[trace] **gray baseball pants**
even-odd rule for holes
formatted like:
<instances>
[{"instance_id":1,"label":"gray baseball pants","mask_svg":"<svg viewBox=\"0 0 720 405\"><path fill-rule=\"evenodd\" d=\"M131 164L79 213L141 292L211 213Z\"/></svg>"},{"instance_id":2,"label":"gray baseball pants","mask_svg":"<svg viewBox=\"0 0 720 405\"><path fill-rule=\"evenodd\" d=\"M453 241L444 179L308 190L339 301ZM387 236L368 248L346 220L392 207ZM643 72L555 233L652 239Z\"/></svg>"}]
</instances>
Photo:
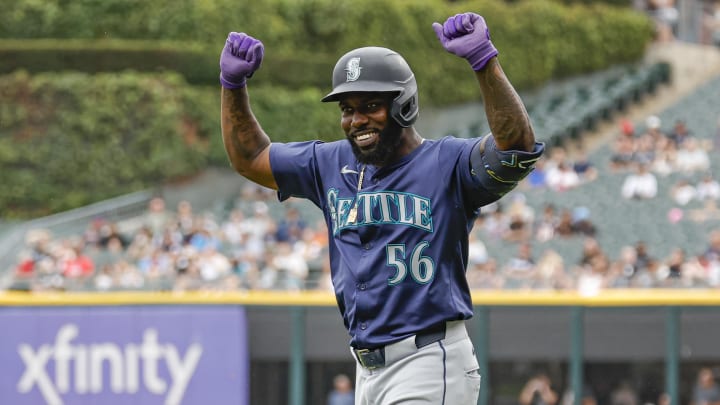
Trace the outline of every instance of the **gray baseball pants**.
<instances>
[{"instance_id":1,"label":"gray baseball pants","mask_svg":"<svg viewBox=\"0 0 720 405\"><path fill-rule=\"evenodd\" d=\"M473 345L467 333L464 321L447 322L445 338L418 349L413 336L384 347L385 365L377 368L368 368L357 362L356 372L355 405L477 405L481 379Z\"/></svg>"}]
</instances>

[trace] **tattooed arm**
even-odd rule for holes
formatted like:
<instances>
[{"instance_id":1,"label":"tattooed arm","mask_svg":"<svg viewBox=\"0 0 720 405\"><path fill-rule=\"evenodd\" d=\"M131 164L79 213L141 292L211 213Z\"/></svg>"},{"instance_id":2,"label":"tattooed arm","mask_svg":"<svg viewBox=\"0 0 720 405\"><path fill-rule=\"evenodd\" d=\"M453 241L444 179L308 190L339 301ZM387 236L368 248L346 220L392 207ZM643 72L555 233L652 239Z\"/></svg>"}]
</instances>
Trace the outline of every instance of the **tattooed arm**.
<instances>
[{"instance_id":1,"label":"tattooed arm","mask_svg":"<svg viewBox=\"0 0 720 405\"><path fill-rule=\"evenodd\" d=\"M483 69L475 72L478 81L483 95L485 110L489 125L499 150L506 150L533 151L535 144L535 138L528 114L521 99L509 81L496 58L491 58Z\"/></svg>"},{"instance_id":2,"label":"tattooed arm","mask_svg":"<svg viewBox=\"0 0 720 405\"><path fill-rule=\"evenodd\" d=\"M433 28L442 46L449 52L467 60L475 72L484 98L486 115L498 150L503 151L511 150L527 152L532 152L535 148L535 139L527 112L520 98L502 70L497 59L498 51L492 43L488 27L483 17L470 11L449 17L444 24L433 23Z\"/></svg>"},{"instance_id":3,"label":"tattooed arm","mask_svg":"<svg viewBox=\"0 0 720 405\"><path fill-rule=\"evenodd\" d=\"M248 92L246 87L235 89L222 88L221 111L221 126L224 145L230 161L234 169L240 174L250 180L266 187L277 189L277 185L272 174L269 157L270 139L261 127L250 108Z\"/></svg>"}]
</instances>

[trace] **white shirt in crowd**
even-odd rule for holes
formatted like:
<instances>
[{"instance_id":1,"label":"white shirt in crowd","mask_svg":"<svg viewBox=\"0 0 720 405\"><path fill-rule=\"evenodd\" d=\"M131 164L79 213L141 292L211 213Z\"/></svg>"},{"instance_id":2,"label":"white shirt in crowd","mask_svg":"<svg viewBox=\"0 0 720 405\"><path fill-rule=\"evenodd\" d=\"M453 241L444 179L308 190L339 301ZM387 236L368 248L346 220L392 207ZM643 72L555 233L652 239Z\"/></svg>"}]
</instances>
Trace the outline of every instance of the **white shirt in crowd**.
<instances>
[{"instance_id":1,"label":"white shirt in crowd","mask_svg":"<svg viewBox=\"0 0 720 405\"><path fill-rule=\"evenodd\" d=\"M720 184L710 176L706 176L702 181L698 183L696 187L697 199L702 200L716 200L720 199Z\"/></svg>"},{"instance_id":2,"label":"white shirt in crowd","mask_svg":"<svg viewBox=\"0 0 720 405\"><path fill-rule=\"evenodd\" d=\"M634 198L641 199L647 199L654 198L657 194L657 178L653 173L649 172L646 166L642 165L639 168L637 173L628 175L625 179L622 186L621 194L623 198L630 199Z\"/></svg>"},{"instance_id":3,"label":"white shirt in crowd","mask_svg":"<svg viewBox=\"0 0 720 405\"><path fill-rule=\"evenodd\" d=\"M556 191L564 191L576 187L581 183L579 175L566 163L561 163L555 167L548 169L546 176L546 184L552 189Z\"/></svg>"},{"instance_id":4,"label":"white shirt in crowd","mask_svg":"<svg viewBox=\"0 0 720 405\"><path fill-rule=\"evenodd\" d=\"M677 150L675 164L678 171L686 173L708 170L710 166L710 160L707 151L700 146L695 139L690 138L685 141L683 147Z\"/></svg>"}]
</instances>

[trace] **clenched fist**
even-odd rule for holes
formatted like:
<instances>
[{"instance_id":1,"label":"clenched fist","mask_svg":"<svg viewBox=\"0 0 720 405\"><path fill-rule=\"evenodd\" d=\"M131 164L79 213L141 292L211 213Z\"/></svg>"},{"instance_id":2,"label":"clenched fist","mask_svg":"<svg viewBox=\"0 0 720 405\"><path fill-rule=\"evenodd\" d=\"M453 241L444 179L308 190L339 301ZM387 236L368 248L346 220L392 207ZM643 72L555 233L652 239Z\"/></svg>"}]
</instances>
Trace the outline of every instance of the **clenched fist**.
<instances>
[{"instance_id":1,"label":"clenched fist","mask_svg":"<svg viewBox=\"0 0 720 405\"><path fill-rule=\"evenodd\" d=\"M250 36L244 33L231 32L228 37L220 57L220 81L223 87L230 89L240 88L246 86L246 79L252 76L255 71L259 69L264 55L264 47L261 41Z\"/></svg>"},{"instance_id":2,"label":"clenched fist","mask_svg":"<svg viewBox=\"0 0 720 405\"><path fill-rule=\"evenodd\" d=\"M442 25L436 22L432 26L438 38L442 45L447 51L467 60L475 71L481 70L491 58L496 56L499 53L490 40L489 30L482 16L474 13L468 12L449 17Z\"/></svg>"}]
</instances>

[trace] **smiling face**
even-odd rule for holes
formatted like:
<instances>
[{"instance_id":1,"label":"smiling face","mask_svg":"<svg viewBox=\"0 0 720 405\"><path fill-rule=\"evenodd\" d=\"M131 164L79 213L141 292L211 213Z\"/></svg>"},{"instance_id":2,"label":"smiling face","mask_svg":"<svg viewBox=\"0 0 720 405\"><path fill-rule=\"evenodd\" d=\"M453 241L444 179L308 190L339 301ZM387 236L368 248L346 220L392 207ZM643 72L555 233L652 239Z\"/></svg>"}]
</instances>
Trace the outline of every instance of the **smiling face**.
<instances>
[{"instance_id":1,"label":"smiling face","mask_svg":"<svg viewBox=\"0 0 720 405\"><path fill-rule=\"evenodd\" d=\"M341 125L356 157L362 163L380 166L387 164L398 155L399 147L402 142L402 127L390 116L389 109L393 97L392 93L359 93L349 93L340 99L339 104L341 111Z\"/></svg>"}]
</instances>

